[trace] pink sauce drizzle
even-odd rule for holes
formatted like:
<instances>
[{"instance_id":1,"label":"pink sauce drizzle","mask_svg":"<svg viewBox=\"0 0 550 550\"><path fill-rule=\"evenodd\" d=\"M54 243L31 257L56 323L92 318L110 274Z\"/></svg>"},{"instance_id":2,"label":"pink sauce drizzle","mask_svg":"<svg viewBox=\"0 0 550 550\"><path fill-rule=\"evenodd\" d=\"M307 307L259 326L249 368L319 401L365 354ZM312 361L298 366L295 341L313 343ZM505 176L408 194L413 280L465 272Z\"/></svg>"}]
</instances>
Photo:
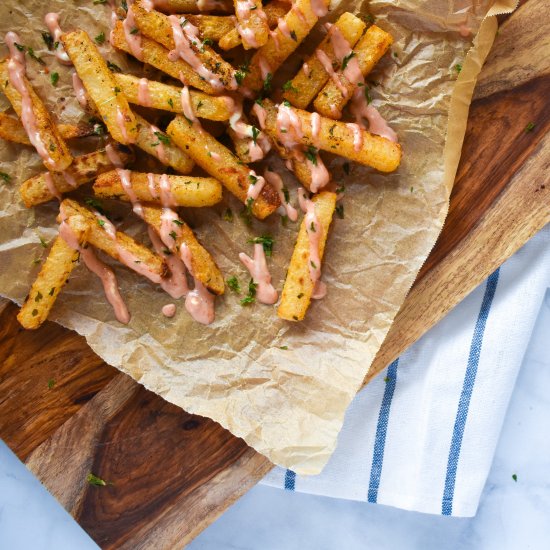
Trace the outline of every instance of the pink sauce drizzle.
<instances>
[{"instance_id":1,"label":"pink sauce drizzle","mask_svg":"<svg viewBox=\"0 0 550 550\"><path fill-rule=\"evenodd\" d=\"M125 303L121 296L119 291L116 277L112 269L98 259L90 246L84 248L79 245L77 237L64 219L59 228L59 236L66 242L68 246L78 251L88 269L98 276L102 282L105 294L107 299L112 306L117 320L124 324L128 324L130 320L130 315ZM61 216L65 217L62 209L60 209Z\"/></svg>"},{"instance_id":2,"label":"pink sauce drizzle","mask_svg":"<svg viewBox=\"0 0 550 550\"><path fill-rule=\"evenodd\" d=\"M358 87L354 93L350 110L355 117L358 125L364 128L363 118L367 119L369 123L369 132L385 138L393 142L397 142L397 135L380 114L374 106L368 104L367 100L364 94L363 87Z\"/></svg>"},{"instance_id":3,"label":"pink sauce drizzle","mask_svg":"<svg viewBox=\"0 0 550 550\"><path fill-rule=\"evenodd\" d=\"M130 171L125 169L117 168L117 172L121 181L122 186L125 192L130 200L134 213L143 219L143 209L141 204L138 199L132 186L131 180L131 176Z\"/></svg>"},{"instance_id":4,"label":"pink sauce drizzle","mask_svg":"<svg viewBox=\"0 0 550 550\"><path fill-rule=\"evenodd\" d=\"M252 108L252 112L254 113L258 120L261 129L265 129L265 124L267 113L264 107L258 104L259 103L254 103L253 107Z\"/></svg>"},{"instance_id":5,"label":"pink sauce drizzle","mask_svg":"<svg viewBox=\"0 0 550 550\"><path fill-rule=\"evenodd\" d=\"M326 5L324 0L311 0L311 8L314 14L318 17L323 17L327 14L328 10L327 5Z\"/></svg>"},{"instance_id":6,"label":"pink sauce drizzle","mask_svg":"<svg viewBox=\"0 0 550 550\"><path fill-rule=\"evenodd\" d=\"M127 129L126 124L125 118L121 110L117 106L116 123L120 130L125 143L133 143L135 140L129 136Z\"/></svg>"},{"instance_id":7,"label":"pink sauce drizzle","mask_svg":"<svg viewBox=\"0 0 550 550\"><path fill-rule=\"evenodd\" d=\"M306 77L309 77L310 73L310 69L308 64L306 63L304 63L302 69Z\"/></svg>"},{"instance_id":8,"label":"pink sauce drizzle","mask_svg":"<svg viewBox=\"0 0 550 550\"><path fill-rule=\"evenodd\" d=\"M181 92L181 104L184 116L192 122L194 127L198 129L202 127L196 116L193 108L189 89L187 85L184 85Z\"/></svg>"},{"instance_id":9,"label":"pink sauce drizzle","mask_svg":"<svg viewBox=\"0 0 550 550\"><path fill-rule=\"evenodd\" d=\"M291 108L283 104L279 104L276 121L277 136L280 142L288 149L292 149L298 145L303 135L300 118L298 116Z\"/></svg>"},{"instance_id":10,"label":"pink sauce drizzle","mask_svg":"<svg viewBox=\"0 0 550 550\"><path fill-rule=\"evenodd\" d=\"M177 203L172 193L171 188L171 184L169 178L167 174L162 174L159 181L160 193L161 204L166 208L172 207L176 207Z\"/></svg>"},{"instance_id":11,"label":"pink sauce drizzle","mask_svg":"<svg viewBox=\"0 0 550 550\"><path fill-rule=\"evenodd\" d=\"M61 201L62 199L61 193L59 192L54 183L52 176L50 172L48 172L44 174L44 178L46 185L51 195Z\"/></svg>"},{"instance_id":12,"label":"pink sauce drizzle","mask_svg":"<svg viewBox=\"0 0 550 550\"><path fill-rule=\"evenodd\" d=\"M284 208L289 219L294 222L298 219L298 213L296 209L290 203L286 201L285 195L283 191L284 185L282 179L279 174L269 171L267 168L264 173L264 177L267 182L277 191L280 198L281 203Z\"/></svg>"},{"instance_id":13,"label":"pink sauce drizzle","mask_svg":"<svg viewBox=\"0 0 550 550\"><path fill-rule=\"evenodd\" d=\"M200 12L201 11L213 11L224 7L223 3L216 0L198 0L197 2L197 6Z\"/></svg>"},{"instance_id":14,"label":"pink sauce drizzle","mask_svg":"<svg viewBox=\"0 0 550 550\"><path fill-rule=\"evenodd\" d=\"M353 132L353 136L354 150L356 151L360 151L363 145L363 137L362 128L356 123L347 123L345 126Z\"/></svg>"},{"instance_id":15,"label":"pink sauce drizzle","mask_svg":"<svg viewBox=\"0 0 550 550\"><path fill-rule=\"evenodd\" d=\"M342 82L339 75L337 74L332 65L332 62L326 53L318 48L315 53L317 58L323 67L326 72L330 77L344 97L348 97L348 92L346 87Z\"/></svg>"},{"instance_id":16,"label":"pink sauce drizzle","mask_svg":"<svg viewBox=\"0 0 550 550\"><path fill-rule=\"evenodd\" d=\"M231 102L230 110L232 113L229 119L229 125L239 139L246 139L248 147L250 162L254 162L262 159L271 149L271 144L266 135L261 132L254 137L254 127L243 120L243 111L242 102L236 102L230 98L226 98L227 103Z\"/></svg>"},{"instance_id":17,"label":"pink sauce drizzle","mask_svg":"<svg viewBox=\"0 0 550 550\"><path fill-rule=\"evenodd\" d=\"M220 161L221 160L221 156L218 153L214 152L210 152L209 155L212 159L216 161Z\"/></svg>"},{"instance_id":18,"label":"pink sauce drizzle","mask_svg":"<svg viewBox=\"0 0 550 550\"><path fill-rule=\"evenodd\" d=\"M86 109L88 105L88 101L87 94L81 79L76 72L72 72L72 82L76 97L78 101L82 108Z\"/></svg>"},{"instance_id":19,"label":"pink sauce drizzle","mask_svg":"<svg viewBox=\"0 0 550 550\"><path fill-rule=\"evenodd\" d=\"M195 288L186 295L185 304L186 309L190 314L194 320L206 325L212 323L215 317L214 301L214 297L198 279L194 276L191 263L191 253L185 242L180 245L180 256L194 280Z\"/></svg>"},{"instance_id":20,"label":"pink sauce drizzle","mask_svg":"<svg viewBox=\"0 0 550 550\"><path fill-rule=\"evenodd\" d=\"M138 28L136 27L135 20L132 9L133 0L127 0L128 8L126 16L122 23L125 36L125 39L130 48L132 55L142 62L143 60L143 51L141 41L141 34L135 30Z\"/></svg>"},{"instance_id":21,"label":"pink sauce drizzle","mask_svg":"<svg viewBox=\"0 0 550 550\"><path fill-rule=\"evenodd\" d=\"M321 118L319 113L315 112L311 114L310 122L311 126L312 142L316 148L319 148L319 137L321 122Z\"/></svg>"},{"instance_id":22,"label":"pink sauce drizzle","mask_svg":"<svg viewBox=\"0 0 550 550\"><path fill-rule=\"evenodd\" d=\"M304 13L302 11L299 7L293 4L293 6L290 11L294 13L298 18L299 20L305 24L307 24L307 20Z\"/></svg>"},{"instance_id":23,"label":"pink sauce drizzle","mask_svg":"<svg viewBox=\"0 0 550 550\"><path fill-rule=\"evenodd\" d=\"M191 42L201 42L198 29L185 19L171 14L169 18L171 24L175 48L169 52L168 56L170 60L174 61L180 58L190 65L197 73L201 77L205 79L215 90L220 90L224 88L223 84L217 75L211 72L203 63L191 46ZM231 89L236 89L236 81L232 84Z\"/></svg>"},{"instance_id":24,"label":"pink sauce drizzle","mask_svg":"<svg viewBox=\"0 0 550 550\"><path fill-rule=\"evenodd\" d=\"M60 38L63 33L59 25L59 13L48 13L45 17L45 23L49 31L53 38L55 51L55 56L59 61L61 63L67 65L73 65L68 55L64 49L62 44Z\"/></svg>"},{"instance_id":25,"label":"pink sauce drizzle","mask_svg":"<svg viewBox=\"0 0 550 550\"><path fill-rule=\"evenodd\" d=\"M243 252L239 253L239 258L248 270L254 282L258 285L256 291L256 299L261 303L270 305L275 303L278 298L278 294L271 283L272 278L268 269L264 250L262 244L254 244L254 257L253 259Z\"/></svg>"},{"instance_id":26,"label":"pink sauce drizzle","mask_svg":"<svg viewBox=\"0 0 550 550\"><path fill-rule=\"evenodd\" d=\"M315 157L315 162L313 162L308 158L306 156L306 162L309 168L311 175L311 179L310 188L311 192L315 193L328 184L330 180L330 175L319 154L317 153Z\"/></svg>"},{"instance_id":27,"label":"pink sauce drizzle","mask_svg":"<svg viewBox=\"0 0 550 550\"><path fill-rule=\"evenodd\" d=\"M157 200L161 197L160 196L157 192L154 176L154 174L150 173L147 174L148 185L148 189L151 195L152 199Z\"/></svg>"},{"instance_id":28,"label":"pink sauce drizzle","mask_svg":"<svg viewBox=\"0 0 550 550\"><path fill-rule=\"evenodd\" d=\"M21 96L21 121L31 143L35 148L49 170L57 170L57 164L47 150L45 145L42 140L37 127L37 121L33 109L32 101L29 90L25 81L26 69L25 56L24 52L17 49L15 43L20 44L20 39L18 35L12 32L8 32L5 37L5 42L9 50L8 73L10 82L14 88L18 91Z\"/></svg>"},{"instance_id":29,"label":"pink sauce drizzle","mask_svg":"<svg viewBox=\"0 0 550 550\"><path fill-rule=\"evenodd\" d=\"M287 22L285 18L281 16L278 20L277 26L281 32L283 36L284 36L288 39L292 39L291 31L290 30Z\"/></svg>"},{"instance_id":30,"label":"pink sauce drizzle","mask_svg":"<svg viewBox=\"0 0 550 550\"><path fill-rule=\"evenodd\" d=\"M163 306L161 310L163 315L168 318L173 318L176 312L176 305L172 303L171 304L167 304Z\"/></svg>"},{"instance_id":31,"label":"pink sauce drizzle","mask_svg":"<svg viewBox=\"0 0 550 550\"><path fill-rule=\"evenodd\" d=\"M68 170L61 172L65 180L71 187L75 188L79 185L75 178Z\"/></svg>"},{"instance_id":32,"label":"pink sauce drizzle","mask_svg":"<svg viewBox=\"0 0 550 550\"><path fill-rule=\"evenodd\" d=\"M119 168L124 167L124 163L122 160L113 144L110 143L105 146L105 151L109 160L114 167Z\"/></svg>"},{"instance_id":33,"label":"pink sauce drizzle","mask_svg":"<svg viewBox=\"0 0 550 550\"><path fill-rule=\"evenodd\" d=\"M138 85L138 103L143 106L148 107L152 106L152 102L149 87L149 82L147 78L140 78Z\"/></svg>"},{"instance_id":34,"label":"pink sauce drizzle","mask_svg":"<svg viewBox=\"0 0 550 550\"><path fill-rule=\"evenodd\" d=\"M267 60L262 55L258 55L258 62L262 79L264 80L267 78L268 74L271 74L271 69Z\"/></svg>"},{"instance_id":35,"label":"pink sauce drizzle","mask_svg":"<svg viewBox=\"0 0 550 550\"><path fill-rule=\"evenodd\" d=\"M255 4L250 0L238 0L236 4L236 13L241 23L245 23L249 21L251 17L252 8L255 8ZM253 30L248 27L243 27L239 22L236 26L238 32L241 37L243 44L248 46L251 48L258 48L259 44ZM267 16L261 7L255 10L256 14L261 18L265 20Z\"/></svg>"},{"instance_id":36,"label":"pink sauce drizzle","mask_svg":"<svg viewBox=\"0 0 550 550\"><path fill-rule=\"evenodd\" d=\"M254 170L250 170L249 174L251 183L249 185L247 192L247 197L248 199L252 198L253 200L257 199L266 183L265 179L261 176L257 175ZM253 180L256 183L252 183Z\"/></svg>"},{"instance_id":37,"label":"pink sauce drizzle","mask_svg":"<svg viewBox=\"0 0 550 550\"><path fill-rule=\"evenodd\" d=\"M156 135L158 142L155 147L156 155L160 162L166 165L168 164L168 160L166 152L165 146L161 140ZM152 124L150 125L152 133L162 133L159 128Z\"/></svg>"}]
</instances>

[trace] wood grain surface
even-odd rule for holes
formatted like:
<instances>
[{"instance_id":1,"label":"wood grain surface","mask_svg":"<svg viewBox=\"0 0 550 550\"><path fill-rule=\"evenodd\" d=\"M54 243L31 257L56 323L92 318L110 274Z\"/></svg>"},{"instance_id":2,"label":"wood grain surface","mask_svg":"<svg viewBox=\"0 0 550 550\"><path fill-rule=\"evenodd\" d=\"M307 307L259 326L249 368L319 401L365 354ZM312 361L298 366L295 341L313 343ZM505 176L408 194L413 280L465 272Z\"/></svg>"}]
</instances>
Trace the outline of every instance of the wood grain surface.
<instances>
[{"instance_id":1,"label":"wood grain surface","mask_svg":"<svg viewBox=\"0 0 550 550\"><path fill-rule=\"evenodd\" d=\"M0 435L103 549L156 549L181 548L259 480L273 465L211 420L189 414L163 401L99 359L78 335L49 322L35 332L24 332L15 321L16 306L4 303L0 309ZM472 104L468 128L446 226L402 308L368 376L373 377L433 325L550 220L550 152L548 95L550 75L546 18L548 4L543 0L529 0L503 24ZM85 477L91 472L110 483L103 488L88 484ZM536 124L531 132L524 131L529 122Z\"/></svg>"}]
</instances>

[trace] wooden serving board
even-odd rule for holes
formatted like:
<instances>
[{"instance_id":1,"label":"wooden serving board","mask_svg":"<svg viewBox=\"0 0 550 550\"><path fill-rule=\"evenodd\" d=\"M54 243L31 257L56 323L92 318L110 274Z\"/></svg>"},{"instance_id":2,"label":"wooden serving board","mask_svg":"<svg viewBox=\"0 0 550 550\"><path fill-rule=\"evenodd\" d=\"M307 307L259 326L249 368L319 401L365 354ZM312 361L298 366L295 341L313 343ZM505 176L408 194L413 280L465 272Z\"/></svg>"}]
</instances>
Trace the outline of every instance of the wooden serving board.
<instances>
[{"instance_id":1,"label":"wooden serving board","mask_svg":"<svg viewBox=\"0 0 550 550\"><path fill-rule=\"evenodd\" d=\"M34 333L22 330L15 319L16 309L11 303L0 306L0 436L103 549L150 549L181 548L259 480L273 464L211 420L186 413L148 391L98 358L78 335L50 322ZM366 380L375 375L444 316L458 302L550 220L550 139L547 134L550 125L548 52L550 45L545 0L529 0L503 25L478 86L478 92L472 107L461 161L445 229L402 308ZM85 482L90 471L113 484L98 488ZM524 131L529 121L535 124L531 132Z\"/></svg>"}]
</instances>

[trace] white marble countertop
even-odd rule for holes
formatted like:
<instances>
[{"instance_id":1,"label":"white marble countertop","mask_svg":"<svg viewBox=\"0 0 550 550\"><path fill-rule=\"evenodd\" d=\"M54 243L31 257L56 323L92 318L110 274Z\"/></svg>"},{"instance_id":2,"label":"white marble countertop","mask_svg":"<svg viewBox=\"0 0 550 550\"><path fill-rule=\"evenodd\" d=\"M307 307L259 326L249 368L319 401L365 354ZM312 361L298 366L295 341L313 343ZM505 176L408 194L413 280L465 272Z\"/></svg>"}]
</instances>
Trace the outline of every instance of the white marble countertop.
<instances>
[{"instance_id":1,"label":"white marble countertop","mask_svg":"<svg viewBox=\"0 0 550 550\"><path fill-rule=\"evenodd\" d=\"M352 550L372 547L383 549L480 549L487 550L546 549L550 547L550 378L550 291L521 369L492 467L476 517L467 519L425 515L382 506L308 495L260 486L254 488L188 546L193 550L253 549ZM91 540L18 460L4 444L0 442L0 550L75 550L97 548Z\"/></svg>"}]
</instances>

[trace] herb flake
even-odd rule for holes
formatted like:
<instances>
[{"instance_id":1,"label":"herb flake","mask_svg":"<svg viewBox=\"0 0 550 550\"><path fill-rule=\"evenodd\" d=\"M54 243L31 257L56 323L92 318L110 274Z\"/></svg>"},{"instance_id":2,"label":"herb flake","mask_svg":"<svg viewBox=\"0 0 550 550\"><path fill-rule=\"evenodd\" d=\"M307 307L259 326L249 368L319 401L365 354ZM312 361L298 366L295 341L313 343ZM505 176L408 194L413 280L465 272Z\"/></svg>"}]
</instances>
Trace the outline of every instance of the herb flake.
<instances>
[{"instance_id":1,"label":"herb flake","mask_svg":"<svg viewBox=\"0 0 550 550\"><path fill-rule=\"evenodd\" d=\"M241 289L240 284L236 276L232 276L226 280L227 286L234 292L239 294L241 293Z\"/></svg>"},{"instance_id":2,"label":"herb flake","mask_svg":"<svg viewBox=\"0 0 550 550\"><path fill-rule=\"evenodd\" d=\"M262 244L264 251L266 256L271 257L272 255L274 240L271 236L267 235L261 235L263 236L253 238L248 240L247 243L258 244Z\"/></svg>"}]
</instances>

